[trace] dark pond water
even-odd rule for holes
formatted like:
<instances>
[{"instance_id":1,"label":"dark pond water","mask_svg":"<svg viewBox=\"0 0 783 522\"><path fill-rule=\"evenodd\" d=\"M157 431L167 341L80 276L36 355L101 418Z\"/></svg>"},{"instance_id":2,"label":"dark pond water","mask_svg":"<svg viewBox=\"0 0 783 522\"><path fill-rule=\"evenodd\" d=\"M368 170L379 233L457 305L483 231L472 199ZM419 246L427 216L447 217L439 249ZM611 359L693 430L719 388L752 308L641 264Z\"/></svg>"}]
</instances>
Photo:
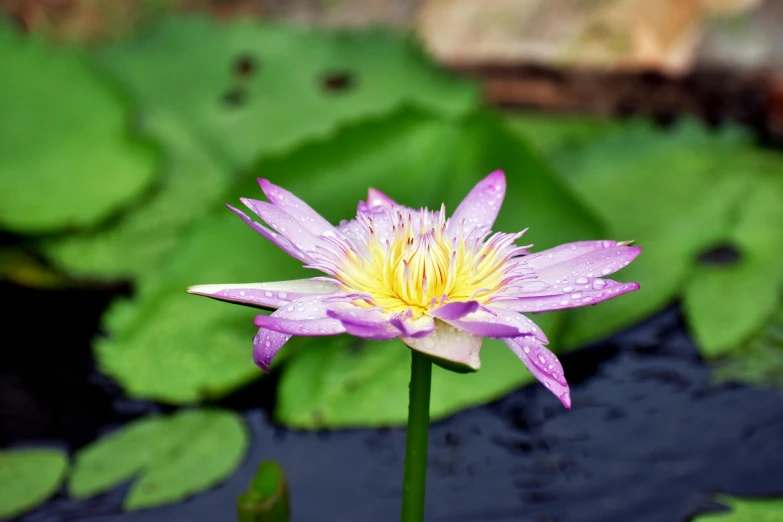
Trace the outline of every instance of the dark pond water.
<instances>
[{"instance_id":1,"label":"dark pond water","mask_svg":"<svg viewBox=\"0 0 783 522\"><path fill-rule=\"evenodd\" d=\"M678 310L673 308L621 335L562 358L572 386L574 409L567 412L541 385L529 386L489 406L472 409L433 425L431 434L427 520L443 522L682 522L701 512L720 508L710 500L716 491L744 496L783 495L783 394L739 385L711 385L709 372L684 331ZM210 522L235 520L232 501L246 486L258 462L272 457L283 465L290 482L294 522L388 522L397 521L405 434L399 429L342 431L318 433L292 432L268 423L268 408L249 408L262 392L269 397L275 383L270 378L221 403L245 411L254 441L248 457L236 474L223 485L180 504L132 514L121 514L120 506L126 487L87 501L73 502L64 493L20 520L27 522L160 522L169 521ZM12 309L4 318L4 347L0 354L0 445L50 442L71 450L85 444L106 428L161 408L155 404L126 400L112 383L95 372L89 356L89 340L97 331L99 314L114 292L37 292L4 285L1 293Z\"/></svg>"}]
</instances>

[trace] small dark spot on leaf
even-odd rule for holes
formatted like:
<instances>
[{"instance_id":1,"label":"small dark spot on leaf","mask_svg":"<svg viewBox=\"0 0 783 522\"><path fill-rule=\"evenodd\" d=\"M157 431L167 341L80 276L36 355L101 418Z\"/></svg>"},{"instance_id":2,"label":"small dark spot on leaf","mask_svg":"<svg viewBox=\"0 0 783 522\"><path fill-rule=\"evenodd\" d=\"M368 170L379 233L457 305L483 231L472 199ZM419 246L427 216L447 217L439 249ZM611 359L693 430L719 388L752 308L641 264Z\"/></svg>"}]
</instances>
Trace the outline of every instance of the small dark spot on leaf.
<instances>
[{"instance_id":1,"label":"small dark spot on leaf","mask_svg":"<svg viewBox=\"0 0 783 522\"><path fill-rule=\"evenodd\" d=\"M353 73L346 71L332 71L321 76L320 82L322 90L332 93L345 92L353 89L356 85L356 79Z\"/></svg>"},{"instance_id":2,"label":"small dark spot on leaf","mask_svg":"<svg viewBox=\"0 0 783 522\"><path fill-rule=\"evenodd\" d=\"M727 243L716 245L702 252L697 256L697 260L700 264L707 265L719 265L724 266L737 264L741 257L741 252L733 244Z\"/></svg>"},{"instance_id":3,"label":"small dark spot on leaf","mask_svg":"<svg viewBox=\"0 0 783 522\"><path fill-rule=\"evenodd\" d=\"M239 107L245 104L247 99L247 95L245 91L239 88L235 88L227 91L222 95L222 101L224 105L234 108Z\"/></svg>"},{"instance_id":4,"label":"small dark spot on leaf","mask_svg":"<svg viewBox=\"0 0 783 522\"><path fill-rule=\"evenodd\" d=\"M251 54L240 54L235 60L233 68L235 74L242 78L246 78L252 75L256 72L258 64L256 59Z\"/></svg>"}]
</instances>

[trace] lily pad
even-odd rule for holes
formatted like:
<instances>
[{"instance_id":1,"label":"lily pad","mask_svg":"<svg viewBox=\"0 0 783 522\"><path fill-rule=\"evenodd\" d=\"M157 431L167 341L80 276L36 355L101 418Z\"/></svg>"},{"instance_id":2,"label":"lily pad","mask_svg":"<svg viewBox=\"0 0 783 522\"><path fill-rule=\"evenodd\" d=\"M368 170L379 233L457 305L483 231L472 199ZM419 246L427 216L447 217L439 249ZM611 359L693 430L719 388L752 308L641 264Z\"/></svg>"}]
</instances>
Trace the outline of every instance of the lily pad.
<instances>
[{"instance_id":1,"label":"lily pad","mask_svg":"<svg viewBox=\"0 0 783 522\"><path fill-rule=\"evenodd\" d=\"M783 518L783 499L742 499L723 496L719 499L721 503L725 504L732 509L728 512L704 514L696 517L693 522L777 522Z\"/></svg>"},{"instance_id":2,"label":"lily pad","mask_svg":"<svg viewBox=\"0 0 783 522\"><path fill-rule=\"evenodd\" d=\"M499 120L482 112L458 124L418 111L406 109L387 117L346 128L330 139L307 144L288 155L261 161L255 171L297 194L333 223L354 216L357 200L364 199L368 185L381 189L397 200L412 206L439 206L444 199L451 210L477 180L497 168L505 168L509 178L508 201L520 203L505 206L499 218L499 229L514 231L532 225L531 235L541 248L576 239L600 236L597 226L568 191L524 145L506 132ZM101 368L120 382L134 396L173 402L194 402L205 396L221 396L260 374L250 360L253 311L184 294L184 288L195 283L249 282L284 280L314 275L259 236L223 207L206 217L164 265L141 280L137 297L113 307L106 321L110 336L97 345ZM255 182L239 187L232 199L261 194ZM295 342L281 353L297 352ZM520 382L526 372L519 370Z\"/></svg>"},{"instance_id":3,"label":"lily pad","mask_svg":"<svg viewBox=\"0 0 783 522\"><path fill-rule=\"evenodd\" d=\"M149 187L157 170L157 154L154 147L131 136L128 125L129 110L119 96L88 64L84 53L76 49L50 47L39 37L21 35L0 20L0 61L3 65L4 80L0 84L0 216L0 228L22 233L44 233L94 225L128 204Z\"/></svg>"},{"instance_id":4,"label":"lily pad","mask_svg":"<svg viewBox=\"0 0 783 522\"><path fill-rule=\"evenodd\" d=\"M43 502L59 489L65 474L68 464L67 456L60 451L49 449L22 449L0 451L0 504L0 519L13 518L35 507Z\"/></svg>"},{"instance_id":5,"label":"lily pad","mask_svg":"<svg viewBox=\"0 0 783 522\"><path fill-rule=\"evenodd\" d=\"M248 436L241 417L231 412L216 410L192 410L165 417L144 418L103 437L77 453L69 487L72 495L77 498L89 497L108 490L131 478L135 480L123 505L126 510L136 510L178 501L219 483L228 477L240 463L249 445Z\"/></svg>"},{"instance_id":6,"label":"lily pad","mask_svg":"<svg viewBox=\"0 0 783 522\"><path fill-rule=\"evenodd\" d=\"M244 20L228 23L193 16L161 19L136 38L100 51L99 60L106 72L128 91L140 109L145 130L159 141L167 152L165 176L157 193L113 228L51 242L45 250L55 262L71 272L108 278L142 275L155 268L160 259L177 244L187 226L217 203L241 172L261 155L283 153L310 139L327 136L346 123L386 114L405 104L418 105L452 118L464 114L478 102L478 91L473 83L455 78L435 67L409 39L386 31L328 32Z\"/></svg>"},{"instance_id":7,"label":"lily pad","mask_svg":"<svg viewBox=\"0 0 783 522\"><path fill-rule=\"evenodd\" d=\"M733 168L726 168L727 161L745 148L744 137L731 132L714 136L696 123L686 122L665 133L639 123L632 124L622 131L605 137L561 158L557 163L561 172L611 231L610 236L622 240L634 240L646 250L624 273L623 277L640 282L642 291L599 306L575 310L570 316L564 344L577 346L608 335L630 325L667 305L685 290L687 280L697 268L696 261L702 252L719 243L730 233L732 218L749 183L748 176L737 175ZM714 300L722 297L713 293Z\"/></svg>"}]
</instances>

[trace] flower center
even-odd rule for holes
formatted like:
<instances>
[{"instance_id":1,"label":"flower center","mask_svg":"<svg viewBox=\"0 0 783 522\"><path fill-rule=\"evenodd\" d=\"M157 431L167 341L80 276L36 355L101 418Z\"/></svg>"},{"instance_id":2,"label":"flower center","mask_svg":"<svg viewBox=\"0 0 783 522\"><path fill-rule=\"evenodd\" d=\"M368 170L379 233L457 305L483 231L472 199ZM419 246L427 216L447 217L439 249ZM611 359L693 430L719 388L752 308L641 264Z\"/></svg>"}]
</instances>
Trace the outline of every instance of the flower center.
<instances>
[{"instance_id":1,"label":"flower center","mask_svg":"<svg viewBox=\"0 0 783 522\"><path fill-rule=\"evenodd\" d=\"M372 297L372 304L390 312L403 312L410 309L415 317L448 301L461 301L474 300L485 304L508 282L518 264L510 260L524 250L513 243L521 234L516 235L497 233L487 240L488 232L479 230L464 234L461 227L455 231L448 226L443 207L439 213L424 210L395 209L371 216L360 213L357 219L363 233L354 235L348 243L340 248L342 252L334 274L346 291L367 294Z\"/></svg>"}]
</instances>

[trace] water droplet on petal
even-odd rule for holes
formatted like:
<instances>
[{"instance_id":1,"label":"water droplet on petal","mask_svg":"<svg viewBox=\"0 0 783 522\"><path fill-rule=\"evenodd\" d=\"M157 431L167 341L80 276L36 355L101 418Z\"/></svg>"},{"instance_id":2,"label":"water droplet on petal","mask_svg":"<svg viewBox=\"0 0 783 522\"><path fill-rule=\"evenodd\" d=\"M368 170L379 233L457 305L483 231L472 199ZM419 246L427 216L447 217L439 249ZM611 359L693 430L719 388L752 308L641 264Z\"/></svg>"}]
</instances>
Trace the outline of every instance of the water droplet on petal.
<instances>
[{"instance_id":1,"label":"water droplet on petal","mask_svg":"<svg viewBox=\"0 0 783 522\"><path fill-rule=\"evenodd\" d=\"M573 293L571 296L572 299L579 299L582 297L582 293L580 292L575 292L577 293Z\"/></svg>"},{"instance_id":2,"label":"water droplet on petal","mask_svg":"<svg viewBox=\"0 0 783 522\"><path fill-rule=\"evenodd\" d=\"M286 299L288 296L289 295L285 292L280 292L278 295L278 297L282 299Z\"/></svg>"},{"instance_id":3,"label":"water droplet on petal","mask_svg":"<svg viewBox=\"0 0 783 522\"><path fill-rule=\"evenodd\" d=\"M265 291L265 296L269 298L273 297L273 293L269 291L267 291L266 293Z\"/></svg>"},{"instance_id":4,"label":"water droplet on petal","mask_svg":"<svg viewBox=\"0 0 783 522\"><path fill-rule=\"evenodd\" d=\"M574 290L575 289L571 286L567 286L563 288L563 292L565 293L568 293Z\"/></svg>"},{"instance_id":5,"label":"water droplet on petal","mask_svg":"<svg viewBox=\"0 0 783 522\"><path fill-rule=\"evenodd\" d=\"M588 283L589 282L588 278L584 277L580 277L575 280L576 284L580 284L583 285Z\"/></svg>"},{"instance_id":6,"label":"water droplet on petal","mask_svg":"<svg viewBox=\"0 0 783 522\"><path fill-rule=\"evenodd\" d=\"M530 350L529 346L525 345L524 347L523 345L523 349L525 353L529 353L530 351Z\"/></svg>"}]
</instances>

